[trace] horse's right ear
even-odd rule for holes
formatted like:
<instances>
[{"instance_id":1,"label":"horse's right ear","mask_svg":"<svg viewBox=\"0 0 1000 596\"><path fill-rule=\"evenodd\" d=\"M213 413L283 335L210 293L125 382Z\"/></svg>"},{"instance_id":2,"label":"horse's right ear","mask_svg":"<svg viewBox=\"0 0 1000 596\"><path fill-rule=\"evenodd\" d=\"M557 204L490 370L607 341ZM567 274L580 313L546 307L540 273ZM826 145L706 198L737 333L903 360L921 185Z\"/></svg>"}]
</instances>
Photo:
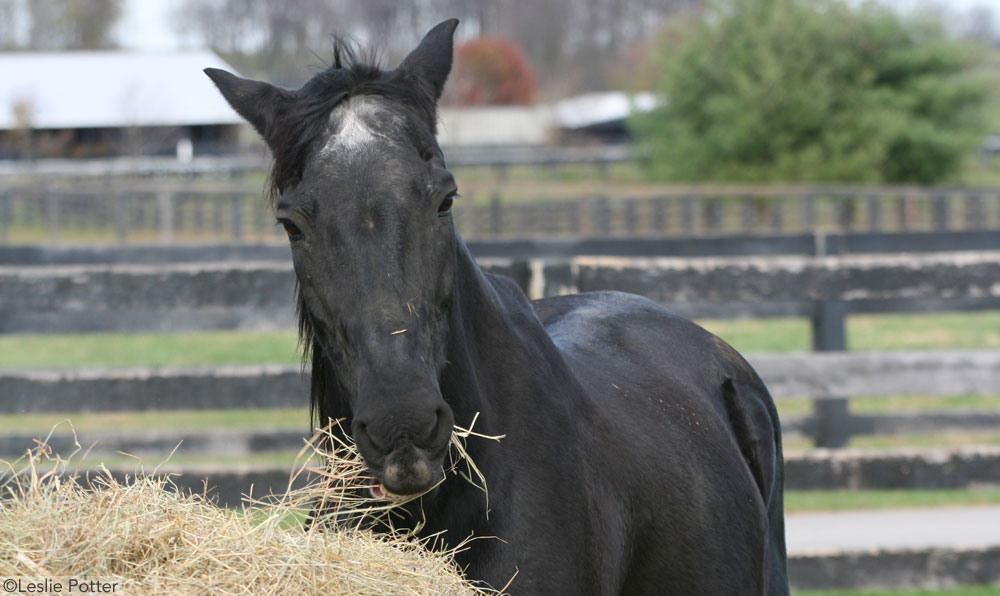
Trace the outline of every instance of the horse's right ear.
<instances>
[{"instance_id":1,"label":"horse's right ear","mask_svg":"<svg viewBox=\"0 0 1000 596\"><path fill-rule=\"evenodd\" d=\"M268 136L273 133L273 125L278 116L292 99L290 92L265 82L244 79L221 69L207 68L203 70L213 81L232 108L253 126L266 142L270 141Z\"/></svg>"}]
</instances>

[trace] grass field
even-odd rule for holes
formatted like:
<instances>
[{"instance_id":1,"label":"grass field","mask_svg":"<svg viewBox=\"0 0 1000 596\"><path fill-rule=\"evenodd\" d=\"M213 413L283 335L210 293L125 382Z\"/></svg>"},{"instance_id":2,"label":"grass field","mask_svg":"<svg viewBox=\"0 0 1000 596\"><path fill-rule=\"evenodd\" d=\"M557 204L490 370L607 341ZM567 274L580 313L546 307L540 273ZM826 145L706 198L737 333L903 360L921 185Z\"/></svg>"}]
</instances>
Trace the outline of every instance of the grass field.
<instances>
[{"instance_id":1,"label":"grass field","mask_svg":"<svg viewBox=\"0 0 1000 596\"><path fill-rule=\"evenodd\" d=\"M990 488L981 487L969 489L900 490L856 490L786 491L785 496L785 511L813 511L915 507L928 507L968 505L993 505L1000 504L1000 488Z\"/></svg>"}]
</instances>

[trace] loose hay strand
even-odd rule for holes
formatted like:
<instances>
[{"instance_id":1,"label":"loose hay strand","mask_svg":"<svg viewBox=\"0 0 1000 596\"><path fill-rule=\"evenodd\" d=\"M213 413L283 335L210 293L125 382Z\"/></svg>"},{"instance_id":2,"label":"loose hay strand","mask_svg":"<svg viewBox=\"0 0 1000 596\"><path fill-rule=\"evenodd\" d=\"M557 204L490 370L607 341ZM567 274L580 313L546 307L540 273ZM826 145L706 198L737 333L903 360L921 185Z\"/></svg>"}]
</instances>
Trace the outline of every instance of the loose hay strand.
<instances>
[{"instance_id":1,"label":"loose hay strand","mask_svg":"<svg viewBox=\"0 0 1000 596\"><path fill-rule=\"evenodd\" d=\"M43 441L15 463L1 462L10 472L0 486L0 577L86 577L120 581L125 594L210 594L223 596L294 593L298 594L471 596L493 594L464 580L451 557L464 543L447 552L430 551L425 543L400 534L376 535L363 529L375 516L390 516L405 502L374 502L364 489L372 482L354 446L341 441L328 428L310 438L300 453L289 483L311 473L308 485L269 499L251 500L242 512L219 508L199 494L183 494L168 477L137 476L121 481L103 467L83 475L69 472L69 461L58 458ZM355 523L335 530L316 523L303 532L301 517L319 498L333 506L338 520L346 514ZM450 472L464 459L468 467L462 477L478 479L485 491L485 480L464 449L464 443L471 435L475 419L468 429L456 429ZM328 436L340 456L328 459L318 444ZM322 468L312 464L321 453Z\"/></svg>"}]
</instances>

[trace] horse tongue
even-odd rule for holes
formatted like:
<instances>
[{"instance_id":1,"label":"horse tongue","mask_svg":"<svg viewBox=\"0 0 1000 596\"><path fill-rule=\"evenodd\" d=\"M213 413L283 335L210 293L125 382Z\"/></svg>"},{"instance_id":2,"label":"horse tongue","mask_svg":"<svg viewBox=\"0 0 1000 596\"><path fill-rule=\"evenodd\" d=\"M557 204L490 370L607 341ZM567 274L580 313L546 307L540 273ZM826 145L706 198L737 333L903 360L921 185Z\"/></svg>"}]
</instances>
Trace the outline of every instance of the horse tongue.
<instances>
[{"instance_id":1,"label":"horse tongue","mask_svg":"<svg viewBox=\"0 0 1000 596\"><path fill-rule=\"evenodd\" d=\"M370 487L370 493L372 497L378 500L383 500L390 501L403 499L404 497L391 492L380 483L376 483Z\"/></svg>"}]
</instances>

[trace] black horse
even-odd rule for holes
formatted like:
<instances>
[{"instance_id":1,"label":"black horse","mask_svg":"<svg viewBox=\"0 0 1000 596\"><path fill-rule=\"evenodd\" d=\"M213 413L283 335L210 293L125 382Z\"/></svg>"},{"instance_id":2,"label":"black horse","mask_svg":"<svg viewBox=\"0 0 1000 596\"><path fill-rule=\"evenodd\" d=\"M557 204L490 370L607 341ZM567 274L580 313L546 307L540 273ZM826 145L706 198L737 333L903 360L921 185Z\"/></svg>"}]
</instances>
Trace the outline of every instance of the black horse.
<instances>
[{"instance_id":1,"label":"black horse","mask_svg":"<svg viewBox=\"0 0 1000 596\"><path fill-rule=\"evenodd\" d=\"M517 573L508 590L513 594L670 594L697 595L787 594L782 495L783 469L779 424L771 398L758 376L732 348L701 328L640 297L610 291L529 301L512 281L481 272L457 234L450 215L458 189L435 139L437 103L451 67L456 19L438 24L394 71L363 63L338 43L334 64L294 92L213 69L205 70L232 106L258 130L274 154L271 184L277 218L288 233L297 277L300 330L312 360L312 404L321 421L342 418L378 484L376 496L420 494L441 480L453 424L468 425L478 413L477 432L507 436L499 442L469 439L468 452L489 483L489 499L466 481L451 475L421 499L425 535L441 532L452 545L470 536L484 537L456 556L470 578L501 588Z\"/></svg>"}]
</instances>

